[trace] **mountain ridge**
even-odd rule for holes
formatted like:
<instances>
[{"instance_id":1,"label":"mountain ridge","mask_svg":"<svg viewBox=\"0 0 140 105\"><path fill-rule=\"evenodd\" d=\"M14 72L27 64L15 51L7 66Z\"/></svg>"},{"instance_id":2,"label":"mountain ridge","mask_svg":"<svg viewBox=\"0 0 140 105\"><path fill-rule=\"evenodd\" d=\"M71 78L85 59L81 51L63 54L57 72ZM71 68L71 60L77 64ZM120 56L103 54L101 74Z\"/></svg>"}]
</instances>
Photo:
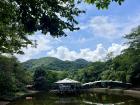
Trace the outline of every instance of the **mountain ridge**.
<instances>
[{"instance_id":1,"label":"mountain ridge","mask_svg":"<svg viewBox=\"0 0 140 105\"><path fill-rule=\"evenodd\" d=\"M32 59L22 63L25 69L33 70L34 71L35 69L39 67L43 67L47 70L54 70L58 71L61 70L59 71L70 70L75 70L83 68L88 66L91 62L87 61L84 59L77 59L73 61L69 61L69 60L64 61L54 57L41 57L43 58L36 59Z\"/></svg>"}]
</instances>

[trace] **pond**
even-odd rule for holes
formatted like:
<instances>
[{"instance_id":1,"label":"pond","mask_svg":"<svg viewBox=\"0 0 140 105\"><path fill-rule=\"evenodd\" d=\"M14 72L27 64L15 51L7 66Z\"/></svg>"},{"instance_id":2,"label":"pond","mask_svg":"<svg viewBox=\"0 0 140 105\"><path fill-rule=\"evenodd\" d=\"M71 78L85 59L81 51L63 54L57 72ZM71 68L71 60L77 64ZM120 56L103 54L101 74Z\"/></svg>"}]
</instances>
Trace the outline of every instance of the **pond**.
<instances>
[{"instance_id":1,"label":"pond","mask_svg":"<svg viewBox=\"0 0 140 105\"><path fill-rule=\"evenodd\" d=\"M7 105L140 105L140 99L138 99L126 96L112 95L103 94L95 93L89 93L77 95L73 95L72 97L72 95L68 96L64 95L58 95L60 96L56 95L47 93L39 93L35 95L34 95L32 99L28 100L25 98L20 99L13 102Z\"/></svg>"}]
</instances>

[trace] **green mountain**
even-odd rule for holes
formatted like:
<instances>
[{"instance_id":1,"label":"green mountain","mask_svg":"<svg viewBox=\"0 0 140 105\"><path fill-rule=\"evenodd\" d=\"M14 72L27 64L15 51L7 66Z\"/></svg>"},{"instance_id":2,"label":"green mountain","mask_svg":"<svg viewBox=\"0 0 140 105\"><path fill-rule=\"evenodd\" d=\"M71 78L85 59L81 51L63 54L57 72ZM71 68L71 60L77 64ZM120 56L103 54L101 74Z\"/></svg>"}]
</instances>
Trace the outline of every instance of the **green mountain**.
<instances>
[{"instance_id":1,"label":"green mountain","mask_svg":"<svg viewBox=\"0 0 140 105\"><path fill-rule=\"evenodd\" d=\"M68 71L80 69L86 67L91 63L83 59L78 59L74 61L63 61L59 59L52 57L42 57L44 58L36 59L32 59L27 61L23 63L23 65L25 68L26 69L33 70L33 72L36 68L41 67L45 68L47 70L54 70L59 71L68 70Z\"/></svg>"}]
</instances>

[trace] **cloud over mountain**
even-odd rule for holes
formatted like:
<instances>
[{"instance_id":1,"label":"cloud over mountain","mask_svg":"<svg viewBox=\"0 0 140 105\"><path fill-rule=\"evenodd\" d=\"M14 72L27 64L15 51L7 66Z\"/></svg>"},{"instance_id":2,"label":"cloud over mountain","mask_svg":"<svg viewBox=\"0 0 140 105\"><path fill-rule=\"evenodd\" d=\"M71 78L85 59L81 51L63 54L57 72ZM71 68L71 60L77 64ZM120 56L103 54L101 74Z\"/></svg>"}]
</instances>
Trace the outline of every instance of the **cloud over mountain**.
<instances>
[{"instance_id":1,"label":"cloud over mountain","mask_svg":"<svg viewBox=\"0 0 140 105\"><path fill-rule=\"evenodd\" d=\"M68 49L67 47L61 46L48 52L48 56L54 57L58 58L62 60L75 60L80 58L84 59L88 61L100 61L98 60L102 61L105 60L106 57L108 53L112 52L114 56L116 56L122 53L120 52L126 48L128 47L125 45L121 45L113 43L112 44L110 47L106 48L101 44L99 44L97 45L95 50L92 50L88 48L84 49L80 49L80 50L81 51L77 52L73 50Z\"/></svg>"}]
</instances>

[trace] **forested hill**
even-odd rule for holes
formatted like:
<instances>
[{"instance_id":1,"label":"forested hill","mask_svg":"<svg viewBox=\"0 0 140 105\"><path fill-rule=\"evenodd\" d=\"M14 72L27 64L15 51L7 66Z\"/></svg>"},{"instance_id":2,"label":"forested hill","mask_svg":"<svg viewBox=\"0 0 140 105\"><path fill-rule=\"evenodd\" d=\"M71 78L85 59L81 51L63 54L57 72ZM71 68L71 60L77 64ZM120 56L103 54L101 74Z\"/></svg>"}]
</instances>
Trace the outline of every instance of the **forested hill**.
<instances>
[{"instance_id":1,"label":"forested hill","mask_svg":"<svg viewBox=\"0 0 140 105\"><path fill-rule=\"evenodd\" d=\"M36 59L29 60L23 63L23 67L24 65L25 69L32 70L34 71L36 68L41 67L45 68L47 70L54 70L61 71L66 70L70 71L80 69L88 66L91 62L89 62L83 59L78 59L74 61L63 61L59 59L52 57L42 57L44 58Z\"/></svg>"}]
</instances>

